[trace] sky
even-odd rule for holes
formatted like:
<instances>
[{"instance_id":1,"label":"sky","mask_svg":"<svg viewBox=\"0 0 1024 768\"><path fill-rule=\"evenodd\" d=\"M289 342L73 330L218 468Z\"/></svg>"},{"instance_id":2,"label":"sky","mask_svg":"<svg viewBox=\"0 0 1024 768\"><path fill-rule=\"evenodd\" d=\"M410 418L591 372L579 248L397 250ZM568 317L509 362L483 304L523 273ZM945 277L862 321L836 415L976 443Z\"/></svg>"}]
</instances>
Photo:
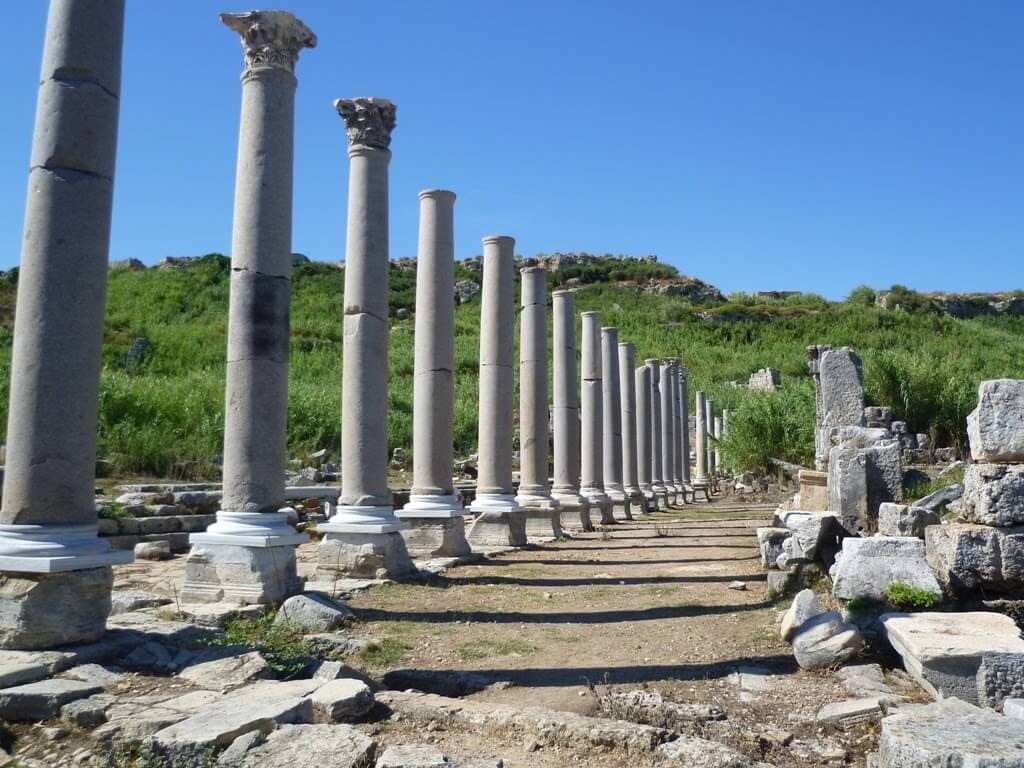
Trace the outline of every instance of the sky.
<instances>
[{"instance_id":1,"label":"sky","mask_svg":"<svg viewBox=\"0 0 1024 768\"><path fill-rule=\"evenodd\" d=\"M293 250L324 261L344 259L347 165L345 130L331 103L338 97L382 96L398 104L390 174L391 256L415 256L419 189L442 187L456 191L456 257L476 255L486 234L513 235L519 255L560 251L652 255L726 291L805 290L840 299L861 283L879 288L898 283L922 290L992 291L1024 288L1024 44L1024 4L1015 0L771 0L633 0L627 3L604 0L395 0L385 3L291 0L287 6L319 36L318 48L302 52L297 69ZM241 49L237 35L219 23L217 11L246 9L207 0L128 0L111 259L229 253L240 100ZM18 263L46 6L45 0L24 0L5 8L4 120L0 121L0 270Z\"/></svg>"}]
</instances>

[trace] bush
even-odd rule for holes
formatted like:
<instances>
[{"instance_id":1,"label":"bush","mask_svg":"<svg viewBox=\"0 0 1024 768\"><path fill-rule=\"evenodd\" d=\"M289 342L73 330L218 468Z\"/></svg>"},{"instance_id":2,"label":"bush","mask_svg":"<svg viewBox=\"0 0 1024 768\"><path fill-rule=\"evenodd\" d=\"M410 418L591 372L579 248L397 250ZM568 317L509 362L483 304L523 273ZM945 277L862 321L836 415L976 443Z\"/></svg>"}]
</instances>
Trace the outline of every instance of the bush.
<instances>
[{"instance_id":1,"label":"bush","mask_svg":"<svg viewBox=\"0 0 1024 768\"><path fill-rule=\"evenodd\" d=\"M860 285L853 290L847 298L847 304L865 307L874 306L877 294L874 289L866 285Z\"/></svg>"},{"instance_id":2,"label":"bush","mask_svg":"<svg viewBox=\"0 0 1024 768\"><path fill-rule=\"evenodd\" d=\"M885 590L886 599L890 605L901 610L926 610L935 607L941 600L941 594L899 581L888 584Z\"/></svg>"},{"instance_id":3,"label":"bush","mask_svg":"<svg viewBox=\"0 0 1024 768\"><path fill-rule=\"evenodd\" d=\"M814 389L806 384L802 386L791 386L775 392L753 394L742 401L730 415L728 435L719 442L724 463L735 471L767 474L771 468L771 459L775 458L805 466L811 465L814 454Z\"/></svg>"}]
</instances>

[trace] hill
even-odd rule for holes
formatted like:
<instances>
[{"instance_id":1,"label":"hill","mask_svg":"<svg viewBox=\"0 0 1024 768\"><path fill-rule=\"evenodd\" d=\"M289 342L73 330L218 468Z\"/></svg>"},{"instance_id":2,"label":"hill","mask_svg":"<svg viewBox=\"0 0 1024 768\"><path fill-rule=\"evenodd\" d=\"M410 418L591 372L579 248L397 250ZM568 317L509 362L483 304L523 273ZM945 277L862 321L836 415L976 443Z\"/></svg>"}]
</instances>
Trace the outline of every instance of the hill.
<instances>
[{"instance_id":1,"label":"hill","mask_svg":"<svg viewBox=\"0 0 1024 768\"><path fill-rule=\"evenodd\" d=\"M905 289L897 306L866 288L856 290L846 302L829 302L815 295L785 293L723 296L718 290L653 259L554 253L522 261L547 265L551 284L578 287L578 310L601 310L604 324L620 326L622 338L636 342L638 357L681 356L690 370L691 392L705 388L720 405L734 409L734 438L724 446L735 467L762 468L771 456L807 464L813 451L813 388L807 372L805 346L816 342L850 346L863 356L868 400L873 404L888 405L917 432L930 432L938 444L961 445L965 415L973 408L977 383L984 378L1024 377L1024 319L1011 314L983 313L969 319L945 314L939 305ZM100 453L103 473L216 478L222 439L224 360L229 271L228 258L213 254L195 259L173 259L148 269L136 263L111 266L109 281L100 410ZM297 460L323 447L336 457L340 439L341 306L343 270L336 265L298 259L293 274L288 447ZM411 442L415 261L401 259L391 264L392 312L389 446L408 448ZM475 449L479 299L473 296L480 277L479 259L466 259L456 266L463 299L456 312L456 453L464 456ZM16 269L0 277L0 428L5 428ZM750 373L765 366L780 369L784 386L777 394L757 395L743 387Z\"/></svg>"}]
</instances>

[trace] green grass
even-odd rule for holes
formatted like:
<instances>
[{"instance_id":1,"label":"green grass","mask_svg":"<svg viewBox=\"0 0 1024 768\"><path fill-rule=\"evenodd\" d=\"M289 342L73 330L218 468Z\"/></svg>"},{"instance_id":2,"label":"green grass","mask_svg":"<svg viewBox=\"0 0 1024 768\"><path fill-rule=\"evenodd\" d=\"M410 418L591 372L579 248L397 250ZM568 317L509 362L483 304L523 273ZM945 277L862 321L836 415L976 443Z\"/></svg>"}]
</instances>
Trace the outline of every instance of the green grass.
<instances>
[{"instance_id":1,"label":"green grass","mask_svg":"<svg viewBox=\"0 0 1024 768\"><path fill-rule=\"evenodd\" d=\"M900 294L900 311L876 308L872 289L857 289L846 302L831 302L807 293L776 299L736 294L708 305L693 305L685 298L646 294L636 288L635 281L676 275L673 266L606 258L585 266L567 266L548 277L552 287L577 277L585 283L577 292L577 310L600 310L604 325L618 325L622 339L635 342L638 358L680 356L688 366L690 399L699 388L713 398L717 407L732 409L731 436L721 445L727 465L738 470L764 470L769 457L807 464L813 451L813 389L805 361L807 344L851 345L864 359L867 403L888 406L916 432L929 433L935 445L965 445L964 420L975 403L977 383L986 378L1024 377L1024 317L989 317L961 320L940 314L915 293ZM223 437L225 350L230 267L225 257L213 253L184 268L110 271L99 407L99 470L116 476L147 475L175 478L218 479ZM333 264L311 263L293 269L287 439L290 457L305 462L312 453L325 447L336 462L340 446L342 269ZM456 308L454 446L458 457L475 452L480 302L473 301ZM411 447L414 319L394 320L390 340L388 449ZM6 423L16 270L0 275L0 430ZM393 310L414 304L415 272L391 267L391 306ZM752 371L766 366L780 369L784 387L776 394L753 394L743 387ZM129 371L124 360L133 339L141 335L151 343L140 363ZM456 279L480 279L460 265Z\"/></svg>"},{"instance_id":2,"label":"green grass","mask_svg":"<svg viewBox=\"0 0 1024 768\"><path fill-rule=\"evenodd\" d=\"M941 594L902 582L892 582L885 589L886 600L894 607L901 610L926 610L935 607L941 600Z\"/></svg>"},{"instance_id":3,"label":"green grass","mask_svg":"<svg viewBox=\"0 0 1024 768\"><path fill-rule=\"evenodd\" d=\"M372 643L360 650L358 657L365 664L375 667L383 667L398 664L412 647L409 642L397 637L388 636L383 638L378 642Z\"/></svg>"},{"instance_id":4,"label":"green grass","mask_svg":"<svg viewBox=\"0 0 1024 768\"><path fill-rule=\"evenodd\" d=\"M516 655L521 656L529 655L539 650L536 646L524 641L513 639L506 639L502 640L483 640L465 643L460 645L457 650L460 659L464 661L482 660L495 657Z\"/></svg>"},{"instance_id":5,"label":"green grass","mask_svg":"<svg viewBox=\"0 0 1024 768\"><path fill-rule=\"evenodd\" d=\"M940 478L936 478L932 480L912 482L904 486L904 497L908 503L912 503L950 485L963 483L965 467L960 467L947 473Z\"/></svg>"},{"instance_id":6,"label":"green grass","mask_svg":"<svg viewBox=\"0 0 1024 768\"><path fill-rule=\"evenodd\" d=\"M223 636L210 641L212 645L234 646L239 645L251 647L259 651L270 667L278 675L286 677L294 675L306 667L308 658L313 655L309 644L304 640L302 628L290 621L275 622L276 612L268 612L258 618L237 618L227 622Z\"/></svg>"}]
</instances>

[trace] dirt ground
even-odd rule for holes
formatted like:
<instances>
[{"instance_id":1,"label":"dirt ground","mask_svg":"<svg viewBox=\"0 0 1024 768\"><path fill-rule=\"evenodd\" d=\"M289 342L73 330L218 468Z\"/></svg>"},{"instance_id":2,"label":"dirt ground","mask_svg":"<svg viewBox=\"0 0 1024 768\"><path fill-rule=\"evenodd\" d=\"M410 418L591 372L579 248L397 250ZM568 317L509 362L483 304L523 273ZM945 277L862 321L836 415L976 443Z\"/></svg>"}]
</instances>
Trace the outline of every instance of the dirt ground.
<instances>
[{"instance_id":1,"label":"dirt ground","mask_svg":"<svg viewBox=\"0 0 1024 768\"><path fill-rule=\"evenodd\" d=\"M876 743L875 724L838 728L816 725L813 717L823 704L852 697L830 673L801 672L776 628L776 617L783 606L769 600L753 529L768 523L775 505L716 499L714 503L689 507L493 557L480 564L461 566L427 580L384 584L352 596L346 603L357 614L352 633L380 638L378 649L351 660L353 664L394 690L410 688L513 706L536 706L596 715L598 694L648 687L671 701L719 705L728 715L724 721L706 725L705 735L777 766L864 765L864 756ZM391 720L363 726L387 743L432 742L455 754L503 757L507 766L623 765L621 754L571 753L440 724L431 725ZM179 578L183 557L164 564L139 564L119 569L118 588L165 589ZM315 563L315 543L300 548L301 570L308 572Z\"/></svg>"}]
</instances>

